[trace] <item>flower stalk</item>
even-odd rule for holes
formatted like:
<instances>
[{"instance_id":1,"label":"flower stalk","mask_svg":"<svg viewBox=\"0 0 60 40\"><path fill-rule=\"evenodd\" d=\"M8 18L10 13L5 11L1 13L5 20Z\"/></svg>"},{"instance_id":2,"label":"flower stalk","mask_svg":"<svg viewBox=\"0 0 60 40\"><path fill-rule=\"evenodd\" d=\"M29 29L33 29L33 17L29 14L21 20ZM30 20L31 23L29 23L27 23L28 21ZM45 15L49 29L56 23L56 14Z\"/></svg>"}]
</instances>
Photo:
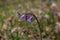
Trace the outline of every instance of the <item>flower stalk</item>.
<instances>
[{"instance_id":1,"label":"flower stalk","mask_svg":"<svg viewBox=\"0 0 60 40\"><path fill-rule=\"evenodd\" d=\"M33 13L25 13L24 15L21 16L22 19L24 16L25 15L26 18L28 17L27 15L31 15L31 17L29 19L25 19L30 22L32 21L32 15L36 20L38 24L38 27L40 32L40 40L42 40L42 30L40 26L40 23L37 18ZM26 15L25 14L26 14Z\"/></svg>"}]
</instances>

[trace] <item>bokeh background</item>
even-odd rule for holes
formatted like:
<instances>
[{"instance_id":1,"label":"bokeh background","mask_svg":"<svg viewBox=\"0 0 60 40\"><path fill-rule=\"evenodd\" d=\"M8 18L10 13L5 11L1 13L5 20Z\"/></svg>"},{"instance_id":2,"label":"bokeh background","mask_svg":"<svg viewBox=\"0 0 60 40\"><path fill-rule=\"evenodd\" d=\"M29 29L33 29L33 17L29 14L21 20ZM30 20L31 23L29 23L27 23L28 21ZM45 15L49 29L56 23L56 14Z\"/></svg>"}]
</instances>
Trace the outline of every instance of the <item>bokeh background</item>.
<instances>
[{"instance_id":1,"label":"bokeh background","mask_svg":"<svg viewBox=\"0 0 60 40\"><path fill-rule=\"evenodd\" d=\"M21 14L26 13L30 13L31 12L36 15L36 16L38 19L39 20L42 31L42 39L45 40L60 40L60 0L0 0L0 40L40 40L39 37L39 32L40 34L39 30L38 25L35 19L32 20L32 22L27 22L24 20L20 20L19 16L18 16L17 12Z\"/></svg>"}]
</instances>

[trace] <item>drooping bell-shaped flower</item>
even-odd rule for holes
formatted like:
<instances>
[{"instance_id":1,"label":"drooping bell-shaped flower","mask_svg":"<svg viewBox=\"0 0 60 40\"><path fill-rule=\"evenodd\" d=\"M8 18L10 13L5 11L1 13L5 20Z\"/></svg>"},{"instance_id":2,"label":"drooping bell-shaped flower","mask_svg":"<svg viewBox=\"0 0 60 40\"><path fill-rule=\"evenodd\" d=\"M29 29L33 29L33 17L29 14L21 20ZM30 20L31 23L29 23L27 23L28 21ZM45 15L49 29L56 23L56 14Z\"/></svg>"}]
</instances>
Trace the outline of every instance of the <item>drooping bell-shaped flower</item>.
<instances>
[{"instance_id":1,"label":"drooping bell-shaped flower","mask_svg":"<svg viewBox=\"0 0 60 40\"><path fill-rule=\"evenodd\" d=\"M31 22L32 22L32 20L33 16L29 16L31 17L26 21Z\"/></svg>"},{"instance_id":2,"label":"drooping bell-shaped flower","mask_svg":"<svg viewBox=\"0 0 60 40\"><path fill-rule=\"evenodd\" d=\"M25 21L29 20L28 19L28 14L25 14Z\"/></svg>"},{"instance_id":3,"label":"drooping bell-shaped flower","mask_svg":"<svg viewBox=\"0 0 60 40\"><path fill-rule=\"evenodd\" d=\"M33 16L28 17L28 14L24 14L20 16L20 19L23 19L24 17L25 21L31 22L33 17Z\"/></svg>"},{"instance_id":4,"label":"drooping bell-shaped flower","mask_svg":"<svg viewBox=\"0 0 60 40\"><path fill-rule=\"evenodd\" d=\"M20 19L22 19L27 15L24 14L20 16Z\"/></svg>"}]
</instances>

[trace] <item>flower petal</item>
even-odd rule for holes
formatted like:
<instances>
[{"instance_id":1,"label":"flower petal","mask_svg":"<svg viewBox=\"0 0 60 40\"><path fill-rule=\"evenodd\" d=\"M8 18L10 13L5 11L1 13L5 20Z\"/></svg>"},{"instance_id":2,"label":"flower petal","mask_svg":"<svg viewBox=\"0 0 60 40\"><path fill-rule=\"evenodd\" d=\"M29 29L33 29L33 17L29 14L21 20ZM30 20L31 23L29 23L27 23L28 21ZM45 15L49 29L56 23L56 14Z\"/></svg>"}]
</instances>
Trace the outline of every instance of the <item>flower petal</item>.
<instances>
[{"instance_id":1,"label":"flower petal","mask_svg":"<svg viewBox=\"0 0 60 40\"><path fill-rule=\"evenodd\" d=\"M32 16L26 21L31 22L32 20L33 16Z\"/></svg>"},{"instance_id":2,"label":"flower petal","mask_svg":"<svg viewBox=\"0 0 60 40\"><path fill-rule=\"evenodd\" d=\"M27 22L28 18L28 14L25 14L25 19Z\"/></svg>"},{"instance_id":3,"label":"flower petal","mask_svg":"<svg viewBox=\"0 0 60 40\"><path fill-rule=\"evenodd\" d=\"M24 14L20 16L20 20L21 19L25 17L25 14Z\"/></svg>"}]
</instances>

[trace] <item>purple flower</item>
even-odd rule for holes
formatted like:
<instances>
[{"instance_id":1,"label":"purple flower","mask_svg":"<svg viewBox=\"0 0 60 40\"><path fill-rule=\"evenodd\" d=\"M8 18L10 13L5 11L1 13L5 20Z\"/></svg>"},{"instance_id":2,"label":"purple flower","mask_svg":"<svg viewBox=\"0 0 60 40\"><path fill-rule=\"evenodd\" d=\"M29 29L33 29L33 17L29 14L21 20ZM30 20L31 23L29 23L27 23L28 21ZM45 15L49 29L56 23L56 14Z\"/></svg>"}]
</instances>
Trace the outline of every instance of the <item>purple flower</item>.
<instances>
[{"instance_id":1,"label":"purple flower","mask_svg":"<svg viewBox=\"0 0 60 40\"><path fill-rule=\"evenodd\" d=\"M26 21L31 22L32 20L33 16L32 16Z\"/></svg>"},{"instance_id":2,"label":"purple flower","mask_svg":"<svg viewBox=\"0 0 60 40\"><path fill-rule=\"evenodd\" d=\"M24 14L20 16L20 19L22 19L27 15L25 14Z\"/></svg>"},{"instance_id":3,"label":"purple flower","mask_svg":"<svg viewBox=\"0 0 60 40\"><path fill-rule=\"evenodd\" d=\"M20 16L20 20L21 19L25 18L26 21L31 22L33 17L33 16L28 17L28 14L24 14Z\"/></svg>"},{"instance_id":4,"label":"purple flower","mask_svg":"<svg viewBox=\"0 0 60 40\"><path fill-rule=\"evenodd\" d=\"M28 14L25 14L25 19L27 22L28 18Z\"/></svg>"}]
</instances>

